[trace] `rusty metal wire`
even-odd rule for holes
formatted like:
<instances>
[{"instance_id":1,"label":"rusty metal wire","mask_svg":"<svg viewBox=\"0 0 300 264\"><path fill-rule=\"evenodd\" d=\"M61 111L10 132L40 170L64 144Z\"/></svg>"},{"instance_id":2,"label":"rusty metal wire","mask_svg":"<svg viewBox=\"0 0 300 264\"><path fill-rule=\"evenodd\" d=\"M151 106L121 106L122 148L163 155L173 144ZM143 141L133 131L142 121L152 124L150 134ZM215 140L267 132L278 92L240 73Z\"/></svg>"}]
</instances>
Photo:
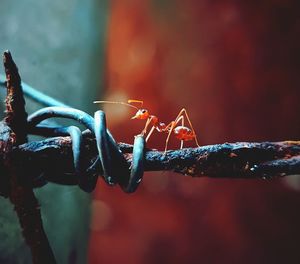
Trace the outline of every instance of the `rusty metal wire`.
<instances>
[{"instance_id":1,"label":"rusty metal wire","mask_svg":"<svg viewBox=\"0 0 300 264\"><path fill-rule=\"evenodd\" d=\"M41 103L51 107L42 108L28 117L28 133L47 137L70 136L72 153L64 162L68 163L69 158L73 158L73 173L63 171L65 170L54 170L48 165L41 169L42 173L40 177L35 179L34 186L41 186L48 181L52 181L62 184L78 184L80 188L88 192L94 189L99 175L103 175L105 182L111 186L119 184L126 193L135 191L142 178L144 166L146 170L172 170L185 175L233 178L269 178L286 176L300 173L300 141L268 142L245 142L229 143L170 151L165 154L158 151L145 150L145 143L141 136L137 136L134 144L134 155L131 154L133 146L126 145L130 150L128 155L124 142L116 144L110 132L106 128L105 114L101 111L96 112L94 118L80 110L65 106L59 100L57 106L53 106L53 100L48 101L43 99ZM49 150L54 148L59 151L54 153L60 157L56 159L52 154L53 150L47 154L47 160L55 160L61 167L65 166L62 162L61 150L66 146L66 141L48 139L50 140L23 146L17 151L27 154L22 157L25 161L27 155L31 159L41 160L35 153L40 152L40 144L43 150ZM54 117L62 117L75 120L88 128L84 131L80 131L76 126L65 127L55 126L48 126L39 123ZM85 137L96 139L98 155L96 159L88 152L88 158L82 156L82 142ZM94 149L90 140L86 147L90 150ZM95 161L89 165L87 159ZM29 165L31 160L26 160Z\"/></svg>"},{"instance_id":2,"label":"rusty metal wire","mask_svg":"<svg viewBox=\"0 0 300 264\"><path fill-rule=\"evenodd\" d=\"M100 171L108 185L119 184L126 193L135 191L143 175L143 166L145 142L143 136L137 136L134 143L132 165L128 166L117 144L106 126L105 115L103 111L97 111L93 117L82 111L69 107L54 99L31 89L28 95L39 102L48 106L35 112L28 117L25 107L25 102L20 75L9 51L5 51L3 57L6 78L0 77L0 85L6 87L6 114L4 120L0 122L0 169L1 173L0 182L0 195L10 199L18 216L24 238L31 251L33 263L56 263L54 255L43 227L40 209L38 202L32 189L33 185L31 180L35 177L28 170L24 169L23 162L13 150L28 142L28 134L34 134L44 136L70 136L72 145L73 172L72 179L83 191L90 192L95 188L98 177ZM87 167L82 155L84 134L92 137L95 141L99 155L93 164ZM83 132L76 126L58 126L50 127L40 122L54 117L61 117L74 120L84 125L87 129ZM46 183L47 172L40 172L40 183ZM62 184L66 175L62 173L60 181ZM114 166L117 161L120 166ZM23 87L30 87L23 83Z\"/></svg>"},{"instance_id":3,"label":"rusty metal wire","mask_svg":"<svg viewBox=\"0 0 300 264\"><path fill-rule=\"evenodd\" d=\"M34 181L35 186L41 186L48 180L63 184L78 184L80 188L88 192L94 189L99 175L103 175L105 182L111 186L119 184L126 193L135 191L142 178L144 169L149 170L170 170L195 177L200 176L234 178L272 178L278 176L285 176L300 173L300 141L268 142L243 142L219 144L208 146L171 151L164 153L157 151L145 150L145 141L141 136L137 136L133 147L128 145L129 153L124 147L124 143L117 144L106 126L105 114L101 111L97 111L93 117L82 111L70 107L57 100L43 94L26 84L22 83L25 95L47 107L41 109L29 116L27 133L48 137L59 136L66 138L70 135L71 141L72 156L61 156L64 147L69 148L68 141L52 139L19 147L17 152L27 154L22 157L29 165L31 161L26 158L41 160L36 153L40 153L41 145L43 150L61 150L54 153L60 158L53 157L53 151L46 154L48 160L55 160L61 167L66 166L62 163L63 157L68 157L63 161L69 164L69 158L73 160L73 171L53 169L47 164L41 169L42 173L40 177ZM87 129L83 132L76 126L63 127L59 126L47 126L42 122L54 117L62 117L76 121L84 125ZM86 136L96 140L97 158L91 155L94 141L84 142L88 145L83 146L83 141ZM0 74L0 85L5 85L5 79ZM85 158L82 154L83 147L89 149L89 153L85 152ZM94 163L87 162L88 159Z\"/></svg>"},{"instance_id":4,"label":"rusty metal wire","mask_svg":"<svg viewBox=\"0 0 300 264\"><path fill-rule=\"evenodd\" d=\"M78 182L78 186L83 190L87 192L93 191L96 185L98 177L95 171L101 171L104 179L107 184L112 186L118 183L124 191L128 193L135 191L142 179L143 173L143 166L145 143L143 136L137 135L134 142L132 164L129 168L116 142L106 126L105 112L99 110L94 114L94 118L81 110L75 109L57 100L38 91L22 81L22 87L25 95L38 102L48 107L43 108L35 112L28 117L28 134L38 135L47 137L52 136L70 136L72 140L72 147L74 170ZM95 136L97 148L99 153L98 159L89 168L83 168L82 153L82 145L83 143L82 134L91 133ZM53 117L60 117L74 120L84 125L88 129L82 132L77 126L69 126L65 127L59 126L54 126L50 127L45 125L40 125L41 122ZM4 76L0 75L0 85L5 86L6 80ZM40 178L40 182L47 182ZM63 174L61 178L67 177ZM119 165L116 167L116 160Z\"/></svg>"}]
</instances>

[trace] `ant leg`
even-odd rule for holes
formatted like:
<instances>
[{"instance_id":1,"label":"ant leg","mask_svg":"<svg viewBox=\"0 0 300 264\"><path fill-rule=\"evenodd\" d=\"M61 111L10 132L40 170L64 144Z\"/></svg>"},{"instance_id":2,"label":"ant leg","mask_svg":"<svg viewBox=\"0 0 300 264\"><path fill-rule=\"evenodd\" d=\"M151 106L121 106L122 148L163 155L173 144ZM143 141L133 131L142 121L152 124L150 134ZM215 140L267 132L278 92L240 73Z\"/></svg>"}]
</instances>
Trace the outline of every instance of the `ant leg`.
<instances>
[{"instance_id":1,"label":"ant leg","mask_svg":"<svg viewBox=\"0 0 300 264\"><path fill-rule=\"evenodd\" d=\"M170 128L169 132L168 130L168 135L166 141L164 154L166 153L169 140L172 133L175 127L180 121L183 122L184 117L181 112L176 118L175 121L170 122L166 127L166 131L167 130L169 126ZM182 149L183 142L181 142L181 147Z\"/></svg>"},{"instance_id":2,"label":"ant leg","mask_svg":"<svg viewBox=\"0 0 300 264\"><path fill-rule=\"evenodd\" d=\"M180 149L183 149L184 140L181 140L180 147ZM182 119L181 125L184 126L184 116L182 116L182 118L181 121Z\"/></svg>"},{"instance_id":3,"label":"ant leg","mask_svg":"<svg viewBox=\"0 0 300 264\"><path fill-rule=\"evenodd\" d=\"M175 127L180 120L179 121L177 117L176 120L171 122L167 125L166 129L166 131L169 126L170 128L169 132L168 130L168 135L166 141L164 153L165 156L167 149L169 140L172 133Z\"/></svg>"},{"instance_id":4,"label":"ant leg","mask_svg":"<svg viewBox=\"0 0 300 264\"><path fill-rule=\"evenodd\" d=\"M173 121L166 127L166 131L169 127L171 127L168 133L168 136L166 140L165 151L164 155L166 153L169 140L171 134L177 124L181 121L183 126L184 126L184 114L186 117L188 122L191 129L193 133L195 138L195 142L198 147L200 147L199 143L198 142L196 133L193 127L187 112L185 108L183 108L178 114L174 121ZM183 146L183 142L181 142L181 149Z\"/></svg>"},{"instance_id":5,"label":"ant leg","mask_svg":"<svg viewBox=\"0 0 300 264\"><path fill-rule=\"evenodd\" d=\"M148 118L146 122L145 126L140 134L145 135L147 131L147 128L150 122L150 118Z\"/></svg>"},{"instance_id":6,"label":"ant leg","mask_svg":"<svg viewBox=\"0 0 300 264\"><path fill-rule=\"evenodd\" d=\"M176 117L175 121L173 121L169 124L168 124L164 130L165 131L166 131L171 127L169 131L168 132L168 136L166 142L165 149L165 153L167 149L167 143L168 145L169 138L172 133L172 132L177 124L181 121L181 125L184 126L184 116L181 114ZM182 140L181 139L180 149L184 148L183 147L183 145L184 141Z\"/></svg>"},{"instance_id":7,"label":"ant leg","mask_svg":"<svg viewBox=\"0 0 300 264\"><path fill-rule=\"evenodd\" d=\"M152 116L147 119L147 120L144 128L140 134L144 135L143 136L147 133L147 129L153 118Z\"/></svg>"},{"instance_id":8,"label":"ant leg","mask_svg":"<svg viewBox=\"0 0 300 264\"><path fill-rule=\"evenodd\" d=\"M172 125L174 121L171 121L166 127L161 130L161 131L165 132L169 132L169 129Z\"/></svg>"},{"instance_id":9,"label":"ant leg","mask_svg":"<svg viewBox=\"0 0 300 264\"><path fill-rule=\"evenodd\" d=\"M179 113L176 119L175 120L180 118L181 115L182 117L184 113L186 117L188 122L191 129L194 134L195 138L195 142L198 147L200 147L200 145L199 145L196 133L193 127L187 112L185 108L183 108Z\"/></svg>"},{"instance_id":10,"label":"ant leg","mask_svg":"<svg viewBox=\"0 0 300 264\"><path fill-rule=\"evenodd\" d=\"M183 149L183 145L184 141L182 140L181 139L180 149Z\"/></svg>"},{"instance_id":11,"label":"ant leg","mask_svg":"<svg viewBox=\"0 0 300 264\"><path fill-rule=\"evenodd\" d=\"M155 128L155 126L152 126L152 127L149 132L145 140L147 143L149 139Z\"/></svg>"},{"instance_id":12,"label":"ant leg","mask_svg":"<svg viewBox=\"0 0 300 264\"><path fill-rule=\"evenodd\" d=\"M181 121L181 125L184 126L184 116L182 115L178 116L177 116L174 122L175 122L175 125L173 129L172 130L174 129L177 124ZM181 150L183 148L184 140L181 140L180 147ZM173 131L169 132L172 133L172 132Z\"/></svg>"}]
</instances>

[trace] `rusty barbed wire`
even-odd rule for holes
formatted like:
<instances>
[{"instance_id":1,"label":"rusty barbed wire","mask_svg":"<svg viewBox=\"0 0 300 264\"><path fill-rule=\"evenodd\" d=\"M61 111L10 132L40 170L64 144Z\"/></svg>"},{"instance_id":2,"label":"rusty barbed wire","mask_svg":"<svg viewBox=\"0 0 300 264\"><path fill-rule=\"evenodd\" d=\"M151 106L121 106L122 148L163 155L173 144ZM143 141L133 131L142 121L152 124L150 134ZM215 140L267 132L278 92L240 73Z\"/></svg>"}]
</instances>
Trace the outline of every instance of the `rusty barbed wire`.
<instances>
[{"instance_id":1,"label":"rusty barbed wire","mask_svg":"<svg viewBox=\"0 0 300 264\"><path fill-rule=\"evenodd\" d=\"M44 105L48 106L37 111L30 115L27 120L27 133L46 137L53 136L71 136L73 158L74 172L77 179L78 185L81 189L87 192L93 191L96 185L98 177L97 172L101 171L106 183L111 186L119 184L124 192L130 193L136 190L143 177L143 165L145 145L145 138L141 135L137 135L134 139L132 165L128 166L116 142L106 126L106 122L105 113L100 110L95 112L94 118L82 111L66 105L57 100L45 95L26 84L22 82L22 87L26 95ZM98 150L99 156L91 166L87 168L83 168L82 152L83 144L83 138L82 134L91 132L96 140L96 145ZM52 127L44 125L40 125L41 122L55 117L60 117L70 119L77 121L85 126L88 130L82 132L77 126L69 126L65 127L61 126ZM6 84L7 80L0 75L0 85Z\"/></svg>"},{"instance_id":2,"label":"rusty barbed wire","mask_svg":"<svg viewBox=\"0 0 300 264\"><path fill-rule=\"evenodd\" d=\"M16 64L15 64L9 51L5 51L3 55L3 59L6 77L6 85L7 93L5 102L6 110L6 114L4 119L0 124L0 149L3 153L1 166L1 180L0 193L5 197L7 196L13 205L19 220L23 236L31 251L33 263L55 263L55 258L47 237L43 227L40 209L38 202L33 191L30 183L24 179L24 172L19 165L19 161L12 159L12 149L28 141L27 134L27 113L25 109L25 102L21 85L21 79Z\"/></svg>"},{"instance_id":3,"label":"rusty barbed wire","mask_svg":"<svg viewBox=\"0 0 300 264\"><path fill-rule=\"evenodd\" d=\"M135 191L143 176L143 167L147 170L172 170L185 175L234 178L258 178L267 179L279 176L285 176L300 173L300 141L268 142L247 142L229 143L170 151L166 153L149 150L145 151L145 143L142 136L137 136L133 146L128 147L133 154L124 152L124 143L116 143L106 126L105 113L98 110L93 117L82 111L70 107L57 100L42 94L23 82L24 94L35 100L40 97L39 102L48 107L42 108L28 117L28 133L49 137L62 137L66 139L50 140L27 145L15 151L15 155L23 155L22 159L26 160L24 153L31 158L25 162L29 163L38 157L33 154L40 151L38 146L42 145L44 152L53 148L52 143L56 144L54 149L59 150L54 154L60 156L62 147L72 148L71 153L64 162L68 165L68 159L73 158L72 171L56 170L57 177L49 176L54 173L49 166L42 162L45 166L38 171L43 173L39 178L35 178L34 186L41 186L48 181L64 184L78 184L80 188L88 192L94 189L99 175L104 177L106 184L112 186L119 184L126 193ZM84 132L75 126L64 127L56 126L48 126L39 123L54 117L62 117L75 120L88 128ZM90 151L96 142L98 155L82 155L83 148L87 147ZM69 167L57 160L55 161L62 168ZM0 74L0 85L6 83ZM48 153L49 160L55 160L52 154ZM83 139L88 136L91 140L86 143ZM91 165L89 161L93 161Z\"/></svg>"},{"instance_id":4,"label":"rusty barbed wire","mask_svg":"<svg viewBox=\"0 0 300 264\"><path fill-rule=\"evenodd\" d=\"M41 93L21 81L17 68L9 52L4 52L4 64L6 72L6 77L0 75L0 86L7 87L8 93L6 99L7 116L0 124L0 169L1 173L0 184L0 195L9 197L14 205L20 220L24 237L31 249L34 263L55 263L54 256L44 232L37 200L31 188L41 186L50 181L62 184L77 184L83 191L90 192L95 188L98 179L101 175L109 186L120 185L123 191L130 193L135 191L141 182L144 171L169 170L192 176L224 177L229 178L260 178L265 179L277 176L286 176L300 173L300 141L266 142L257 143L251 142L228 143L164 152L146 149L144 136L136 135L133 145L116 142L106 126L105 113L100 110L95 112L94 117L80 110L70 107L59 101ZM87 129L82 131L76 126L51 126L44 124L47 120L56 117L71 119L84 125ZM31 98L47 107L41 109L28 116L24 107L25 103L23 93ZM51 137L45 140L26 143L29 134Z\"/></svg>"},{"instance_id":5,"label":"rusty barbed wire","mask_svg":"<svg viewBox=\"0 0 300 264\"><path fill-rule=\"evenodd\" d=\"M55 258L43 228L39 205L32 189L33 185L29 177L23 177L31 171L24 170L23 163L12 150L18 148L20 144L27 143L29 134L44 136L70 136L71 139L74 177L73 181L83 190L87 192L93 191L96 185L99 170L108 185L119 184L125 192L134 192L141 181L143 174L143 167L145 143L144 137L140 135L136 136L134 142L132 164L128 166L117 144L106 126L106 120L104 111L95 111L94 118L80 110L69 107L56 100L46 96L38 97L42 94L25 84L26 89L30 90L29 96L48 106L37 111L27 117L20 75L9 51L5 51L3 57L6 76L0 76L0 85L7 87L6 106L6 116L0 124L0 147L1 155L0 169L4 175L1 176L0 183L1 196L8 197L13 204L21 225L24 238L31 250L33 263L55 263ZM92 165L85 167L82 153L83 147L83 134L88 134L95 139L98 155ZM77 121L85 126L87 130L82 132L77 126L49 126L39 123L54 117L61 117ZM40 175L40 181L46 183L46 179L41 179L44 175ZM118 166L113 165L117 160ZM31 180L36 176L32 175Z\"/></svg>"}]
</instances>

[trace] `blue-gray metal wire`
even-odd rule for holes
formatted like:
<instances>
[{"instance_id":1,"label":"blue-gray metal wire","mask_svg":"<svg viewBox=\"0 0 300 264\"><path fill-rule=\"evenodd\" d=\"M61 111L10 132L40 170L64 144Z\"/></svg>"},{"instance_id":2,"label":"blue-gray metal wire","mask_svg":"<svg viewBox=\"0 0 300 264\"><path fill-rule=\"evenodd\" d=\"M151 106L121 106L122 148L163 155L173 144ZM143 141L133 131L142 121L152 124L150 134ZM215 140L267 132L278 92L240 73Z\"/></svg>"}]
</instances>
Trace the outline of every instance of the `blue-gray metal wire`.
<instances>
[{"instance_id":1,"label":"blue-gray metal wire","mask_svg":"<svg viewBox=\"0 0 300 264\"><path fill-rule=\"evenodd\" d=\"M129 168L124 157L112 135L106 126L106 122L105 113L100 110L95 112L94 118L88 114L80 110L70 107L59 101L47 96L28 85L22 82L23 91L25 95L47 107L41 109L35 112L28 117L28 134L32 134L44 136L70 136L72 141L72 147L74 170L73 177L63 174L56 177L58 183L69 184L77 183L80 188L87 192L93 191L96 185L98 177L97 173L101 172L104 179L107 184L112 186L116 184L120 185L124 192L130 193L135 191L142 179L144 170L143 166L145 145L145 141L143 135L137 135L134 140L132 164ZM86 133L90 133L95 136L99 156L93 164L89 168L84 168L82 160L83 138L82 135ZM56 126L52 127L40 124L44 120L57 117L72 119L80 123L88 129L82 132L77 126L66 126L68 127ZM47 171L44 175L40 177L39 182L45 183L47 178ZM5 77L0 74L0 85L5 87Z\"/></svg>"},{"instance_id":2,"label":"blue-gray metal wire","mask_svg":"<svg viewBox=\"0 0 300 264\"><path fill-rule=\"evenodd\" d=\"M24 95L25 95L44 106L52 106L71 107L51 97L44 94L45 93L40 92L29 85L23 82L21 83ZM6 85L6 78L5 76L0 74L0 86L5 87Z\"/></svg>"}]
</instances>

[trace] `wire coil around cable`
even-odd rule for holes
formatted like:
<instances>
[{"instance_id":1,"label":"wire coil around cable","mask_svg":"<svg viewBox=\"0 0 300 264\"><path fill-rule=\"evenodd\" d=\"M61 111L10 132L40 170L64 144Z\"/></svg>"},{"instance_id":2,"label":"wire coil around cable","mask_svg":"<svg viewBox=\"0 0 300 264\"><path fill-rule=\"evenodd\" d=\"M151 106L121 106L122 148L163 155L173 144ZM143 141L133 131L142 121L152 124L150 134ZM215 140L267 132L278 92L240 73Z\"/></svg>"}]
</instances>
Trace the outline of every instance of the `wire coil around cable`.
<instances>
[{"instance_id":1,"label":"wire coil around cable","mask_svg":"<svg viewBox=\"0 0 300 264\"><path fill-rule=\"evenodd\" d=\"M119 184L124 192L130 193L135 191L142 179L144 170L143 163L144 159L145 141L143 135L137 135L134 141L132 163L129 169L125 159L115 140L106 126L106 122L105 113L100 110L95 112L94 118L88 114L80 110L74 108L54 106L43 108L35 112L28 117L28 133L43 136L70 136L72 141L72 148L74 169L74 173L77 182L80 188L87 192L93 191L96 185L98 177L97 173L101 172L106 183L111 186ZM82 155L83 142L82 135L90 131L95 137L99 156L94 163L88 168L83 168ZM74 120L84 125L88 129L82 132L77 126L57 127L51 127L40 124L43 120L55 117L60 117Z\"/></svg>"}]
</instances>

